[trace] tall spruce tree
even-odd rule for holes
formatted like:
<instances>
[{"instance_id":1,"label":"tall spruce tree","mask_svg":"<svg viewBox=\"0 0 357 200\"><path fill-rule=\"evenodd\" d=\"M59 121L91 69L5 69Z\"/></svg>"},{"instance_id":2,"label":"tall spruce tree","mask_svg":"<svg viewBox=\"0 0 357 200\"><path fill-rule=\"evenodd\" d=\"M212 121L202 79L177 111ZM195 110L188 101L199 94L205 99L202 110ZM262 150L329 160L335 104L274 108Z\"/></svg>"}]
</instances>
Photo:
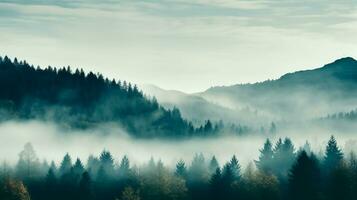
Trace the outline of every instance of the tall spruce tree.
<instances>
[{"instance_id":1,"label":"tall spruce tree","mask_svg":"<svg viewBox=\"0 0 357 200\"><path fill-rule=\"evenodd\" d=\"M220 167L218 162L215 156L213 156L210 161L209 166L209 170L210 174L212 174L216 172L216 169Z\"/></svg>"},{"instance_id":2,"label":"tall spruce tree","mask_svg":"<svg viewBox=\"0 0 357 200\"><path fill-rule=\"evenodd\" d=\"M229 164L233 173L234 180L240 180L241 176L241 167L238 160L234 154L232 158L233 159L231 159Z\"/></svg>"},{"instance_id":3,"label":"tall spruce tree","mask_svg":"<svg viewBox=\"0 0 357 200\"><path fill-rule=\"evenodd\" d=\"M314 155L308 156L306 152L302 151L298 157L296 163L292 167L290 171L289 178L289 199L295 200L299 200L303 199L306 200L315 200L320 198L320 171L318 161Z\"/></svg>"},{"instance_id":4,"label":"tall spruce tree","mask_svg":"<svg viewBox=\"0 0 357 200\"><path fill-rule=\"evenodd\" d=\"M120 163L119 170L119 177L123 179L123 178L127 178L130 174L130 162L127 156L125 155L122 159Z\"/></svg>"},{"instance_id":5,"label":"tall spruce tree","mask_svg":"<svg viewBox=\"0 0 357 200\"><path fill-rule=\"evenodd\" d=\"M340 148L338 147L337 142L334 137L332 135L326 147L324 159L323 163L324 167L324 171L325 169L327 173L331 172L332 170L338 167L341 163L343 159L343 154Z\"/></svg>"},{"instance_id":6,"label":"tall spruce tree","mask_svg":"<svg viewBox=\"0 0 357 200\"><path fill-rule=\"evenodd\" d=\"M70 173L72 166L72 160L69 154L67 153L64 157L62 161L60 166L59 171L60 176L64 175L65 174Z\"/></svg>"},{"instance_id":7,"label":"tall spruce tree","mask_svg":"<svg viewBox=\"0 0 357 200\"><path fill-rule=\"evenodd\" d=\"M255 161L257 168L260 172L267 173L272 173L273 165L272 167L273 157L274 153L272 148L272 144L269 139L267 139L263 147L260 151L260 155L258 160Z\"/></svg>"},{"instance_id":8,"label":"tall spruce tree","mask_svg":"<svg viewBox=\"0 0 357 200\"><path fill-rule=\"evenodd\" d=\"M179 177L181 177L185 179L186 177L187 179L187 168L185 162L182 160L180 160L176 165L175 175Z\"/></svg>"}]
</instances>

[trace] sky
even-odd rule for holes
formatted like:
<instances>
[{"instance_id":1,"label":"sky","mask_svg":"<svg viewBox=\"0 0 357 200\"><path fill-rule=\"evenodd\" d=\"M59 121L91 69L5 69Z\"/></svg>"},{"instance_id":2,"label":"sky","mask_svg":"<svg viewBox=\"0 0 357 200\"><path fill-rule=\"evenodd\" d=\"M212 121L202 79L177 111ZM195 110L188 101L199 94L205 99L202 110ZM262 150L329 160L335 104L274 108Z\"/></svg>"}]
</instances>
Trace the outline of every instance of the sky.
<instances>
[{"instance_id":1,"label":"sky","mask_svg":"<svg viewBox=\"0 0 357 200\"><path fill-rule=\"evenodd\" d=\"M296 1L288 0L115 0L0 0L0 56L7 55L12 58L16 57L27 62L44 67L49 65L58 67L69 66L99 72L110 78L125 80L138 84L153 84L166 89L173 89L191 93L205 90L212 86L217 86L262 81L268 79L275 79L288 72L319 67L340 58L349 56L357 58L357 2L349 0L302 0Z\"/></svg>"}]
</instances>

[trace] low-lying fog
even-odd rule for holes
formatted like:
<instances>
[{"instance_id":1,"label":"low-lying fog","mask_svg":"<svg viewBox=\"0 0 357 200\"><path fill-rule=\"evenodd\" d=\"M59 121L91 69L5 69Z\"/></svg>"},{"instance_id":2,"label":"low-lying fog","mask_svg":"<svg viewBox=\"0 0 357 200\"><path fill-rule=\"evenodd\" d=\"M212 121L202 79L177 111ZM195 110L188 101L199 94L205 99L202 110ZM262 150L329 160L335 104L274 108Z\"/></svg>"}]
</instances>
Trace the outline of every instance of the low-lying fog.
<instances>
[{"instance_id":1,"label":"low-lying fog","mask_svg":"<svg viewBox=\"0 0 357 200\"><path fill-rule=\"evenodd\" d=\"M104 126L95 130L87 131L63 131L53 124L35 121L23 122L17 122L13 121L0 124L0 161L5 161L15 165L18 158L18 153L22 150L25 143L32 142L37 154L40 159L53 160L58 164L67 152L74 158L79 157L85 164L90 154L98 156L103 149L109 150L113 155L117 163L124 155L128 155L132 163L141 164L148 161L152 156L156 160L160 159L167 165L172 166L180 159L184 159L189 164L196 153L203 153L207 159L215 155L221 164L229 160L234 153L243 166L259 157L259 149L263 146L266 136L225 137L211 138L198 138L186 140L164 140L156 139L147 140L131 138L118 127L108 126ZM296 149L304 144L307 139L311 145L313 150L318 153L325 149L325 145L331 134L334 134L341 148L347 153L357 146L357 136L345 135L336 132L332 133L327 131L314 129L309 131L305 130L293 131L286 131L287 134L279 133L282 137L290 137L293 141ZM279 136L275 136L272 140L273 144ZM306 133L301 137L302 132Z\"/></svg>"}]
</instances>

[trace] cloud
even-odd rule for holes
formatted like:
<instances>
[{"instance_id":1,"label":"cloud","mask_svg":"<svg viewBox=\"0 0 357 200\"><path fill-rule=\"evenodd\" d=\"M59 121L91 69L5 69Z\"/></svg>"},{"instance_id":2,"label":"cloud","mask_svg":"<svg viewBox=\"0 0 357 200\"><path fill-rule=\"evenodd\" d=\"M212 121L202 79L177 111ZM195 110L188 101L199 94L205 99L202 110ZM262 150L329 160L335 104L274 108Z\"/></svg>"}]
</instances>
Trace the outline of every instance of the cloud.
<instances>
[{"instance_id":1,"label":"cloud","mask_svg":"<svg viewBox=\"0 0 357 200\"><path fill-rule=\"evenodd\" d=\"M137 83L151 83L168 88L184 90L190 92L203 90L213 85L218 85L260 81L270 78L276 78L285 72L302 69L311 66L315 67L341 56L355 56L350 52L357 52L351 45L355 39L356 29L352 26L357 16L354 15L355 5L346 1L339 4L333 2L324 4L320 0L312 2L269 0L240 1L230 0L198 0L194 1L182 0L168 0L146 1L142 0L100 1L96 0L58 1L27 1L16 0L12 1L0 1L0 26L2 46L0 54L8 54L22 58L36 64L60 66L69 65L81 67L87 70L99 71L111 78L125 79ZM177 77L177 81L172 81L172 73Z\"/></svg>"}]
</instances>

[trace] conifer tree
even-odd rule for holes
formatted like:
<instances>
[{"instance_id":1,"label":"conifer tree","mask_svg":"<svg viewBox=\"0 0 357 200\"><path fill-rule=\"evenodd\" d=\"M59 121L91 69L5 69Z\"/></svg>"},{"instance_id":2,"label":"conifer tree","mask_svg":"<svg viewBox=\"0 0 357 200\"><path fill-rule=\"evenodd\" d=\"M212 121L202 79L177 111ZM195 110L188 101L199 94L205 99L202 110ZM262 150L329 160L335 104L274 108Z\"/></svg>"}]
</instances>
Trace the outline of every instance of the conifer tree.
<instances>
[{"instance_id":1,"label":"conifer tree","mask_svg":"<svg viewBox=\"0 0 357 200\"><path fill-rule=\"evenodd\" d=\"M76 179L79 179L82 175L84 171L84 168L82 163L80 159L78 157L73 167L73 172L76 177Z\"/></svg>"},{"instance_id":2,"label":"conifer tree","mask_svg":"<svg viewBox=\"0 0 357 200\"><path fill-rule=\"evenodd\" d=\"M308 156L306 152L302 151L298 157L296 163L292 167L289 176L289 198L295 200L302 200L300 199L309 200L315 200L320 198L320 171L317 159L314 155Z\"/></svg>"},{"instance_id":3,"label":"conifer tree","mask_svg":"<svg viewBox=\"0 0 357 200\"><path fill-rule=\"evenodd\" d=\"M273 152L272 148L272 144L268 138L264 144L264 146L260 151L260 155L258 160L256 161L255 162L256 165L258 170L264 173L271 173L272 171Z\"/></svg>"},{"instance_id":4,"label":"conifer tree","mask_svg":"<svg viewBox=\"0 0 357 200\"><path fill-rule=\"evenodd\" d=\"M72 160L69 154L67 153L64 157L62 161L60 166L59 171L60 176L64 175L65 174L70 173L72 166Z\"/></svg>"},{"instance_id":5,"label":"conifer tree","mask_svg":"<svg viewBox=\"0 0 357 200\"><path fill-rule=\"evenodd\" d=\"M93 199L93 195L92 186L90 175L89 173L85 171L81 176L81 178L79 184L79 199L82 200L89 200Z\"/></svg>"},{"instance_id":6,"label":"conifer tree","mask_svg":"<svg viewBox=\"0 0 357 200\"><path fill-rule=\"evenodd\" d=\"M130 162L127 156L124 156L121 161L119 168L119 174L120 178L124 178L129 176L130 172Z\"/></svg>"},{"instance_id":7,"label":"conifer tree","mask_svg":"<svg viewBox=\"0 0 357 200\"><path fill-rule=\"evenodd\" d=\"M338 148L337 142L333 136L332 135L326 147L324 159L323 163L324 167L324 171L325 169L327 173L338 167L341 163L343 159L343 154L339 147Z\"/></svg>"},{"instance_id":8,"label":"conifer tree","mask_svg":"<svg viewBox=\"0 0 357 200\"><path fill-rule=\"evenodd\" d=\"M105 174L110 175L112 175L114 171L114 160L110 152L105 150L103 150L100 156L100 160L101 166L103 169L105 173Z\"/></svg>"},{"instance_id":9,"label":"conifer tree","mask_svg":"<svg viewBox=\"0 0 357 200\"><path fill-rule=\"evenodd\" d=\"M238 160L234 154L232 158L233 159L231 159L229 164L231 169L233 173L234 180L240 180L241 176L241 167Z\"/></svg>"},{"instance_id":10,"label":"conifer tree","mask_svg":"<svg viewBox=\"0 0 357 200\"><path fill-rule=\"evenodd\" d=\"M209 168L210 174L212 174L216 172L216 169L220 167L218 162L215 156L213 156L209 164Z\"/></svg>"},{"instance_id":11,"label":"conifer tree","mask_svg":"<svg viewBox=\"0 0 357 200\"><path fill-rule=\"evenodd\" d=\"M186 177L187 179L187 168L185 162L182 160L180 160L176 165L175 175L179 177L181 177L185 179Z\"/></svg>"},{"instance_id":12,"label":"conifer tree","mask_svg":"<svg viewBox=\"0 0 357 200\"><path fill-rule=\"evenodd\" d=\"M223 187L224 187L222 183L222 173L220 168L218 167L212 175L210 181L210 188L211 194L212 199L217 199L217 200L222 197Z\"/></svg>"}]
</instances>

